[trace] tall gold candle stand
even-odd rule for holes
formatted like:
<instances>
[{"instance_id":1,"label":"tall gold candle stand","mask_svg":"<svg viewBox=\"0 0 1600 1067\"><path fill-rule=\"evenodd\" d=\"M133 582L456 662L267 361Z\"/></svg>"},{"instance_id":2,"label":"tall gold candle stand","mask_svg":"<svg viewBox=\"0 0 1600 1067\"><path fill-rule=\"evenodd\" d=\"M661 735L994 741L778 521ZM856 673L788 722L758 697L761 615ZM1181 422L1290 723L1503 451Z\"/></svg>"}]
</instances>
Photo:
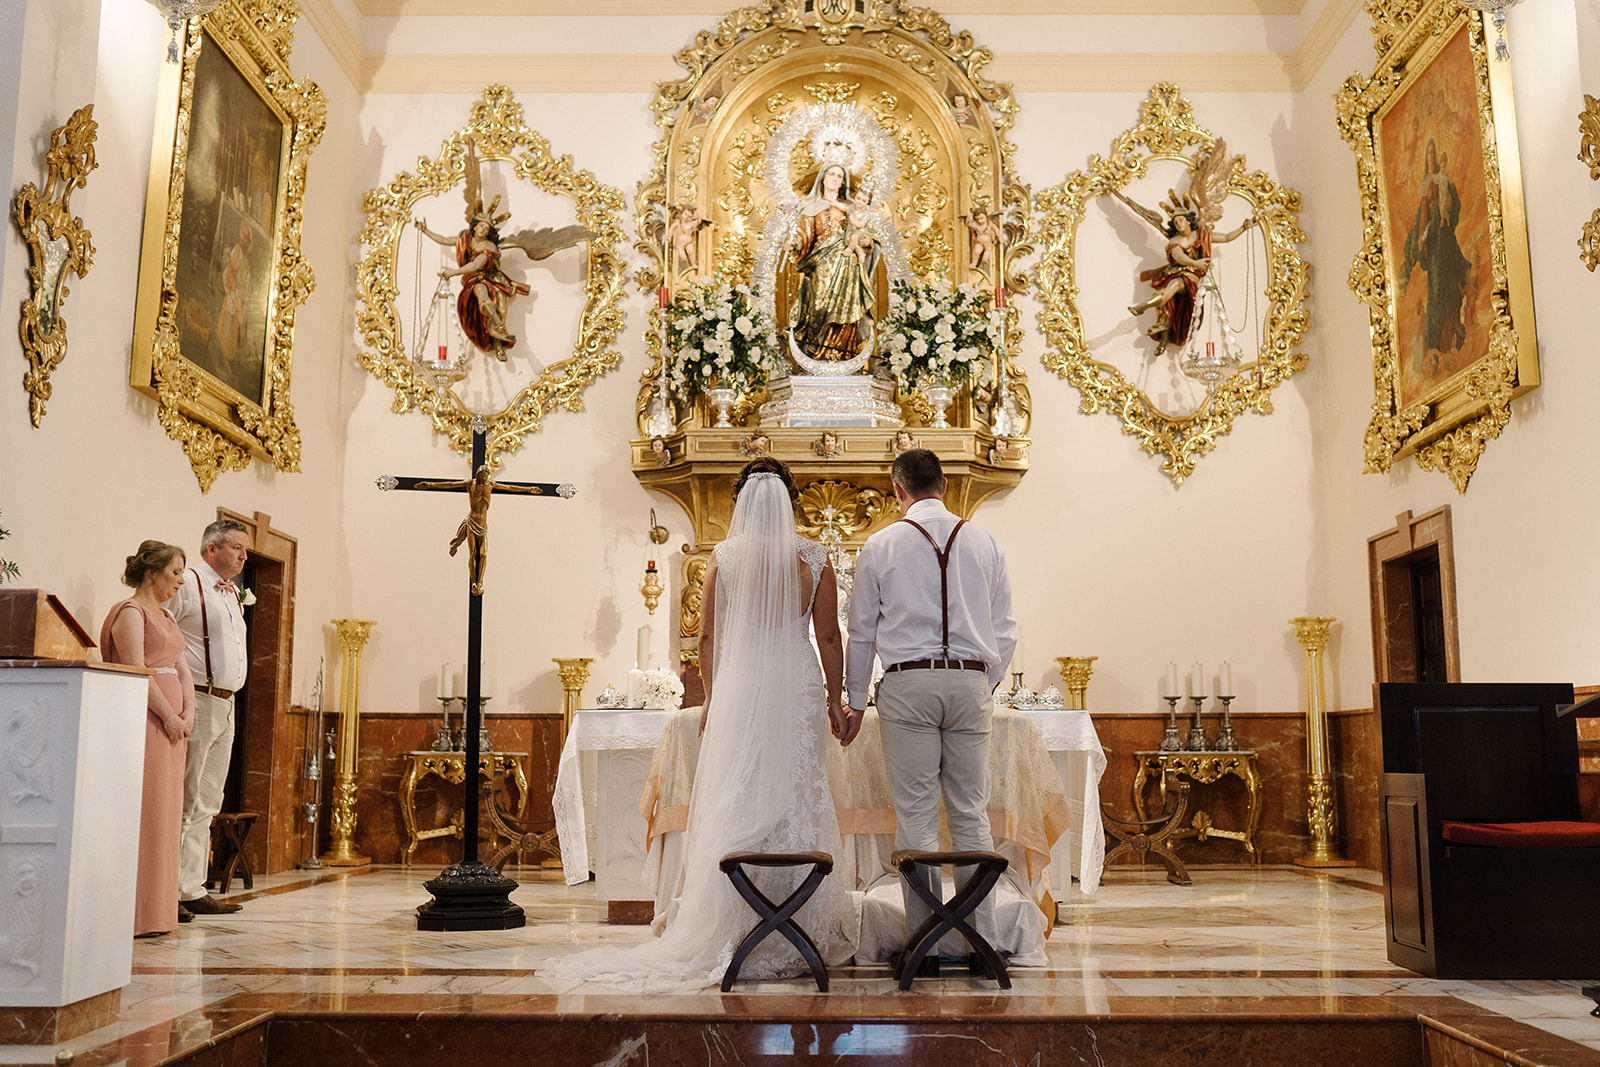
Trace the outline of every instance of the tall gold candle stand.
<instances>
[{"instance_id":1,"label":"tall gold candle stand","mask_svg":"<svg viewBox=\"0 0 1600 1067\"><path fill-rule=\"evenodd\" d=\"M1305 651L1307 778L1307 815L1312 841L1311 854L1293 859L1294 864L1307 867L1353 867L1357 862L1339 856L1334 847L1335 814L1332 777L1329 764L1322 658L1329 636L1332 617L1298 617L1290 620L1296 628L1298 639Z\"/></svg>"},{"instance_id":2,"label":"tall gold candle stand","mask_svg":"<svg viewBox=\"0 0 1600 1067\"><path fill-rule=\"evenodd\" d=\"M375 621L362 619L333 619L342 651L340 694L340 742L337 756L333 805L330 818L332 845L322 858L330 866L357 866L369 864L371 859L355 851L352 841L356 826L356 790L359 737L359 704L361 655Z\"/></svg>"},{"instance_id":3,"label":"tall gold candle stand","mask_svg":"<svg viewBox=\"0 0 1600 1067\"><path fill-rule=\"evenodd\" d=\"M591 658L552 658L558 666L559 675L564 692L561 744L564 748L566 737L570 731L575 711L581 706L582 690L588 679L590 665L595 661Z\"/></svg>"},{"instance_id":4,"label":"tall gold candle stand","mask_svg":"<svg viewBox=\"0 0 1600 1067\"><path fill-rule=\"evenodd\" d=\"M1085 657L1055 657L1060 669L1060 673L1067 690L1066 709L1086 710L1086 691L1092 672L1092 663L1099 657L1093 656Z\"/></svg>"}]
</instances>

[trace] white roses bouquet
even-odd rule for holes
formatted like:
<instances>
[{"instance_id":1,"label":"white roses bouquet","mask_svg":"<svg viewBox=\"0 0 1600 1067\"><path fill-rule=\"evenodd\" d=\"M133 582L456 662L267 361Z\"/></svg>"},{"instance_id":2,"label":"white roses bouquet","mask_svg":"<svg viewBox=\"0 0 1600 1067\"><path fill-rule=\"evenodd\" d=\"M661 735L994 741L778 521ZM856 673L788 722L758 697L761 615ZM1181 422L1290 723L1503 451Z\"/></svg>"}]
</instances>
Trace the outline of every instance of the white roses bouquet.
<instances>
[{"instance_id":1,"label":"white roses bouquet","mask_svg":"<svg viewBox=\"0 0 1600 1067\"><path fill-rule=\"evenodd\" d=\"M666 667L656 667L645 671L640 687L643 707L649 709L676 710L680 708L684 689L681 681L675 673Z\"/></svg>"},{"instance_id":2,"label":"white roses bouquet","mask_svg":"<svg viewBox=\"0 0 1600 1067\"><path fill-rule=\"evenodd\" d=\"M890 288L888 311L878 329L886 337L883 346L888 364L903 388L934 383L960 385L970 381L981 384L990 378L993 353L1000 347L1003 311L988 308L985 294L971 284L952 285L946 280L931 283L915 277L896 280Z\"/></svg>"},{"instance_id":3,"label":"white roses bouquet","mask_svg":"<svg viewBox=\"0 0 1600 1067\"><path fill-rule=\"evenodd\" d=\"M673 390L681 396L692 396L713 388L732 388L746 393L762 386L781 365L772 316L762 309L748 285L711 280L681 288L665 310L666 336L669 353L669 376Z\"/></svg>"}]
</instances>

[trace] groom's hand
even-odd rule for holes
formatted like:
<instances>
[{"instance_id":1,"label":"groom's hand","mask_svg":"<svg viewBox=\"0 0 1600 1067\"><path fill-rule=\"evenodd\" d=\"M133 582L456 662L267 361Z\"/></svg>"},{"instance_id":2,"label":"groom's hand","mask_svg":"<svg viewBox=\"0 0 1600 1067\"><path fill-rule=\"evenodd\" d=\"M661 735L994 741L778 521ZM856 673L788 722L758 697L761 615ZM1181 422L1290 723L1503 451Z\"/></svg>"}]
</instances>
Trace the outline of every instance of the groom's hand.
<instances>
[{"instance_id":1,"label":"groom's hand","mask_svg":"<svg viewBox=\"0 0 1600 1067\"><path fill-rule=\"evenodd\" d=\"M856 737L860 730L865 711L851 707L847 711L842 729L838 736L843 747L848 747Z\"/></svg>"}]
</instances>

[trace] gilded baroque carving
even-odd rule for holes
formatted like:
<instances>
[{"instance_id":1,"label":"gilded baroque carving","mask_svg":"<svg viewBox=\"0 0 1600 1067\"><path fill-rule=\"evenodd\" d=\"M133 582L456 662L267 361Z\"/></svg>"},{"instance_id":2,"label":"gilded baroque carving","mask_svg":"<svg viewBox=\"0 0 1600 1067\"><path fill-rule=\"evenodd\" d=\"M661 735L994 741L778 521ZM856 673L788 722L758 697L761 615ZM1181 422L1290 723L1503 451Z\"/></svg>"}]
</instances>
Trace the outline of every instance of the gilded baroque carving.
<instances>
[{"instance_id":1,"label":"gilded baroque carving","mask_svg":"<svg viewBox=\"0 0 1600 1067\"><path fill-rule=\"evenodd\" d=\"M796 108L812 102L854 103L868 109L893 138L901 154L901 175L894 197L895 222L918 273L932 274L942 266L962 280L966 278L966 240L956 241L957 216L982 199L1004 214L1008 245L1006 289L1024 292L1030 281L1015 264L1032 250L1029 235L1032 196L1015 174L1010 133L1017 110L1009 85L989 81L981 72L992 56L931 9L867 0L862 7L775 0L733 11L676 56L685 76L660 85L651 107L662 136L654 144L655 164L636 195L636 248L646 259L635 280L646 294L671 283L661 211L690 199L713 224L700 238L701 260L728 279L747 280L758 255L752 241L767 222L770 196L762 177L762 157L773 134ZM651 309L644 332L652 364L642 370L636 407L641 435L656 408L661 381L660 316ZM1025 373L1007 358L1007 386L1022 416L1014 432L1025 437L1029 404ZM974 103L974 121L959 126L941 113L956 93ZM714 115L696 112L694 103L710 93L720 97ZM705 411L677 411L676 424L705 422ZM1013 334L1019 321L1014 304L1005 310ZM798 147L792 173L803 173L806 161ZM919 409L913 395L907 406L914 416ZM956 171L965 185L953 187Z\"/></svg>"},{"instance_id":2,"label":"gilded baroque carving","mask_svg":"<svg viewBox=\"0 0 1600 1067\"><path fill-rule=\"evenodd\" d=\"M1487 445L1510 423L1510 399L1539 384L1530 274L1509 72L1489 60L1482 17L1448 0L1370 1L1366 7L1373 18L1380 58L1370 76L1351 75L1334 96L1340 133L1356 155L1358 188L1363 219L1363 245L1352 263L1347 284L1367 309L1373 353L1374 403L1363 446L1366 473L1388 472L1396 460L1411 455L1421 469L1444 473L1463 494ZM1416 359L1417 339L1400 336L1396 313L1404 284L1396 280L1407 234L1390 232L1389 214L1393 161L1383 158L1380 124L1462 32L1470 58L1471 86L1447 88L1470 94L1477 129L1472 148L1481 152L1483 183L1488 237L1481 251L1488 268L1487 316L1473 325L1485 336L1485 355L1419 395L1407 395L1402 386L1403 360ZM1475 272L1480 249L1471 254ZM1450 180L1463 180L1459 169Z\"/></svg>"},{"instance_id":3,"label":"gilded baroque carving","mask_svg":"<svg viewBox=\"0 0 1600 1067\"><path fill-rule=\"evenodd\" d=\"M159 115L142 249L130 385L158 400L157 421L183 448L203 493L226 471L245 469L253 457L268 460L279 471L298 472L302 443L290 396L295 316L316 285L312 269L300 251L308 161L326 126L326 97L314 82L296 79L288 67L299 0L227 0L207 16L186 24L180 65L164 68L162 77L174 79L175 111ZM263 338L259 392L252 384L249 396L219 375L233 359L228 352L202 366L191 357L196 351L194 293L180 294L184 219L192 139L198 131L230 126L196 100L197 74L203 66L209 71L233 71L282 131L269 143L253 144L277 175L276 185L262 190L269 210L259 229L266 234L265 271L245 299L246 310L223 310L235 317L235 330ZM199 184L215 180L213 160L193 175ZM258 296L262 319L238 326L254 312ZM225 258L216 268L225 277L235 269ZM218 207L209 222L222 226L226 214ZM208 76L205 94L219 85Z\"/></svg>"},{"instance_id":4,"label":"gilded baroque carving","mask_svg":"<svg viewBox=\"0 0 1600 1067\"><path fill-rule=\"evenodd\" d=\"M60 310L68 293L65 279L68 272L83 278L92 265L93 249L90 232L69 207L72 190L83 187L97 164L94 147L97 129L92 103L76 110L66 124L53 131L45 158L47 177L43 192L32 182L26 183L13 199L13 216L30 251L29 275L32 293L22 304L19 332L24 355L30 366L22 381L28 395L32 426L39 427L52 391L50 377L66 353L66 321Z\"/></svg>"},{"instance_id":5,"label":"gilded baroque carving","mask_svg":"<svg viewBox=\"0 0 1600 1067\"><path fill-rule=\"evenodd\" d=\"M1578 160L1588 166L1592 180L1600 180L1600 99L1585 93L1585 108L1579 113L1580 145ZM1596 209L1583 227L1578 242L1581 260L1592 273L1600 263L1600 209Z\"/></svg>"},{"instance_id":6,"label":"gilded baroque carving","mask_svg":"<svg viewBox=\"0 0 1600 1067\"><path fill-rule=\"evenodd\" d=\"M626 239L617 216L622 208L621 192L596 180L588 170L575 170L570 156L554 156L546 139L525 124L521 105L504 85L490 85L473 105L467 124L444 140L438 158L419 158L415 172L404 171L364 196L363 255L357 267L357 325L362 337L361 365L394 391L393 412L420 410L459 453L471 453L473 414L451 390L436 388L418 372L406 349L398 298L397 256L401 235L419 199L444 194L464 182L468 141L475 145L478 159L510 162L514 175L543 192L572 199L577 222L597 235L588 242L585 304L570 356L548 365L501 410L487 416L486 456L491 468L498 468L500 455L519 448L525 436L538 431L546 414L558 407L580 411L584 389L620 362L613 344L624 320L620 304L627 276L617 247ZM665 237L657 216L653 238L659 248Z\"/></svg>"},{"instance_id":7,"label":"gilded baroque carving","mask_svg":"<svg viewBox=\"0 0 1600 1067\"><path fill-rule=\"evenodd\" d=\"M1308 266L1296 247L1306 239L1299 222L1300 193L1278 183L1263 171L1246 171L1242 156L1235 159L1226 177L1227 193L1247 200L1266 245L1267 276L1262 284L1265 301L1261 346L1254 359L1219 384L1192 413L1177 415L1163 411L1117 367L1092 352L1079 303L1077 236L1089 203L1145 176L1153 160L1179 160L1193 171L1199 158L1219 145L1216 137L1199 124L1177 85L1158 83L1141 106L1138 124L1118 137L1109 156L1091 156L1087 169L1070 173L1063 182L1037 195L1038 221L1034 239L1044 248L1033 275L1041 305L1040 324L1051 350L1044 357L1045 365L1073 384L1081 393L1080 411L1087 414L1103 410L1118 418L1125 433L1137 438L1142 449L1161 460L1163 472L1178 486L1192 473L1200 457L1213 449L1220 437L1232 431L1234 418L1248 411L1270 415L1272 390L1307 365L1305 354L1298 348L1307 326Z\"/></svg>"},{"instance_id":8,"label":"gilded baroque carving","mask_svg":"<svg viewBox=\"0 0 1600 1067\"><path fill-rule=\"evenodd\" d=\"M847 540L859 532L877 526L887 514L899 507L892 498L875 489L859 487L847 481L823 480L810 483L801 491L798 503L803 518L797 527L802 535L814 538L831 525Z\"/></svg>"}]
</instances>

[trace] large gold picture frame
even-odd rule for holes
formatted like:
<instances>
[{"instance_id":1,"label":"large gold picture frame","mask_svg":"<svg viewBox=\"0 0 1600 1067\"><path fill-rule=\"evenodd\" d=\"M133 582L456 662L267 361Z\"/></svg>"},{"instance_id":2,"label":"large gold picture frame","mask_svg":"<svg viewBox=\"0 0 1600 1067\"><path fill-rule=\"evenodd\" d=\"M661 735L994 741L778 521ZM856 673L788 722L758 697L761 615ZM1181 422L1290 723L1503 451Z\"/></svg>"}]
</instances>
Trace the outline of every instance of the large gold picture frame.
<instances>
[{"instance_id":1,"label":"large gold picture frame","mask_svg":"<svg viewBox=\"0 0 1600 1067\"><path fill-rule=\"evenodd\" d=\"M1442 471L1463 494L1485 448L1509 423L1511 399L1539 385L1532 288L1509 65L1491 60L1482 16L1450 0L1432 0L1415 10L1407 0L1385 0L1372 6L1379 59L1371 77L1349 77L1336 95L1339 128L1356 155L1364 241L1350 271L1349 286L1368 309L1373 354L1374 404L1364 443L1366 472L1383 473L1408 454L1421 469Z\"/></svg>"},{"instance_id":2,"label":"large gold picture frame","mask_svg":"<svg viewBox=\"0 0 1600 1067\"><path fill-rule=\"evenodd\" d=\"M181 63L164 68L158 101L139 275L130 385L158 401L158 419L170 437L180 442L204 493L224 471L245 469L253 457L268 460L278 471L299 471L301 439L289 397L295 315L314 287L313 272L301 253L302 215L308 160L325 126L326 100L314 82L295 80L287 65L298 8L296 0L229 0L203 19L188 22L181 40Z\"/></svg>"},{"instance_id":3,"label":"large gold picture frame","mask_svg":"<svg viewBox=\"0 0 1600 1067\"><path fill-rule=\"evenodd\" d=\"M620 219L622 192L597 180L589 170L576 170L569 155L555 156L546 137L526 125L522 106L505 85L490 85L472 106L467 124L446 138L436 159L419 158L415 172L404 171L364 195L363 255L357 266L357 326L362 338L361 365L394 391L393 412L422 411L458 453L471 453L475 415L451 389L435 388L408 356L403 334L398 269L400 239L420 201L446 193L466 183L469 145L481 162L508 161L515 177L546 194L571 200L576 221L596 235L586 241L585 300L570 355L547 365L499 411L486 416L486 461L494 470L499 468L501 455L519 448L525 436L539 430L545 415L555 409L581 410L584 390L621 362L614 344L625 319L620 303L628 275L618 247L626 242Z\"/></svg>"},{"instance_id":4,"label":"large gold picture frame","mask_svg":"<svg viewBox=\"0 0 1600 1067\"><path fill-rule=\"evenodd\" d=\"M1179 161L1194 172L1203 154L1219 149L1222 142L1200 124L1177 85L1165 82L1154 85L1140 110L1138 123L1118 138L1109 156L1091 156L1087 167L1035 196L1038 213L1034 239L1041 252L1034 274L1042 331L1048 344L1043 363L1080 390L1080 413L1107 412L1121 421L1123 432L1138 439L1140 448L1161 461L1161 470L1179 487L1193 473L1200 458L1232 430L1234 418L1246 412L1272 413L1271 391L1307 365L1299 345L1307 326L1308 266L1296 247L1307 238L1299 223L1300 194L1261 171L1246 171L1243 156L1235 157L1226 176L1226 192L1247 202L1265 245L1266 273L1259 286L1264 303L1260 349L1212 390L1196 410L1180 415L1164 410L1116 366L1092 352L1079 301L1080 288L1077 238L1090 201L1117 193L1160 161Z\"/></svg>"}]
</instances>

